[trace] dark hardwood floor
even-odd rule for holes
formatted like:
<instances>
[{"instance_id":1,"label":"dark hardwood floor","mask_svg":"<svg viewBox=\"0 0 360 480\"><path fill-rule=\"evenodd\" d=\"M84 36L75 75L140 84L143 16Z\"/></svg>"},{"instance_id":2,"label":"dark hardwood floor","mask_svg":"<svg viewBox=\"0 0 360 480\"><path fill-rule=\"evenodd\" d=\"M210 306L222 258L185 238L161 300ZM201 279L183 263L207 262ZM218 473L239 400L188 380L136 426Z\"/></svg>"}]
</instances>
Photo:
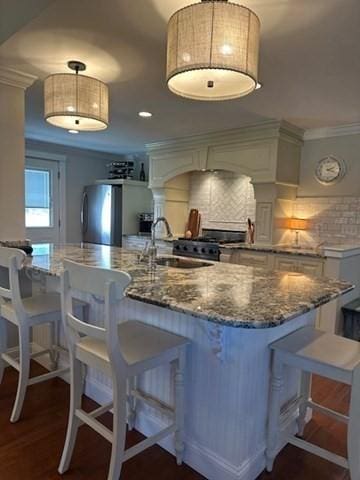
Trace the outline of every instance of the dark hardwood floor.
<instances>
[{"instance_id":1,"label":"dark hardwood floor","mask_svg":"<svg viewBox=\"0 0 360 480\"><path fill-rule=\"evenodd\" d=\"M0 480L93 480L106 479L110 453L110 445L88 427L81 427L70 470L66 475L61 476L56 472L63 445L67 420L69 388L65 382L55 379L29 388L22 417L18 424L12 425L9 421L10 414L16 390L17 375L13 369L7 368L0 390ZM343 469L291 446L287 446L278 457L272 474L263 473L257 480L348 480L349 476ZM204 478L187 466L177 467L173 457L157 445L124 463L121 480L200 480ZM306 438L319 445L329 448L339 454L346 455L346 427L317 413L306 429ZM313 399L346 414L349 400L349 391L346 386L318 378L314 378ZM138 432L129 432L126 446L134 444L143 438ZM85 408L92 409L95 403L88 399L84 399ZM106 425L111 426L111 415L107 414L103 418ZM40 367L34 364L33 369L39 374Z\"/></svg>"}]
</instances>

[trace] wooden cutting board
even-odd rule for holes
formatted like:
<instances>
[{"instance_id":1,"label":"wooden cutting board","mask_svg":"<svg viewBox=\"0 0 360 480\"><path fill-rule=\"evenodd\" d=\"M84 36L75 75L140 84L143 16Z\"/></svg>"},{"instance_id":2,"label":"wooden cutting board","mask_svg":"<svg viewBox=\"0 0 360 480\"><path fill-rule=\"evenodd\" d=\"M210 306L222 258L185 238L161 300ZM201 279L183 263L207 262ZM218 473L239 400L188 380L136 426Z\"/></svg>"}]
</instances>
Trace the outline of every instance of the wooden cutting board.
<instances>
[{"instance_id":1,"label":"wooden cutting board","mask_svg":"<svg viewBox=\"0 0 360 480\"><path fill-rule=\"evenodd\" d=\"M199 234L200 226L201 215L197 209L191 209L189 215L187 230L190 230L192 234L192 238L197 238Z\"/></svg>"}]
</instances>

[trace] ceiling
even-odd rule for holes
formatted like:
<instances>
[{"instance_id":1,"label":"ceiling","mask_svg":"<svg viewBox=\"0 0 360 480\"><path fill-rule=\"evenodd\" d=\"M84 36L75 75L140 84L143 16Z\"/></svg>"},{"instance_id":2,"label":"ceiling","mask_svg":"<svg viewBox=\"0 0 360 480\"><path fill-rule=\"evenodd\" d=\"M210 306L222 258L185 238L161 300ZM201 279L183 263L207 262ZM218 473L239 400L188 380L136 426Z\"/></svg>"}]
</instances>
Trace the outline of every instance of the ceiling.
<instances>
[{"instance_id":1,"label":"ceiling","mask_svg":"<svg viewBox=\"0 0 360 480\"><path fill-rule=\"evenodd\" d=\"M360 14L360 0L245 0L241 2L259 14L262 26L260 61L260 81L265 85L262 89L242 99L220 102L198 102L177 97L168 90L165 82L166 34L167 21L170 15L179 8L194 2L190 0L53 0L49 2L42 1L43 11L21 27L0 45L0 64L38 76L39 80L26 92L26 135L31 138L118 153L140 152L146 143L195 134L228 129L269 119L284 119L306 129L360 122L360 57L358 45ZM98 77L108 83L110 88L110 126L106 131L73 135L44 123L42 81L48 74L67 71L66 64L69 59L79 59L88 65L87 74ZM150 119L141 119L136 114L142 110L149 110L155 115Z\"/></svg>"}]
</instances>

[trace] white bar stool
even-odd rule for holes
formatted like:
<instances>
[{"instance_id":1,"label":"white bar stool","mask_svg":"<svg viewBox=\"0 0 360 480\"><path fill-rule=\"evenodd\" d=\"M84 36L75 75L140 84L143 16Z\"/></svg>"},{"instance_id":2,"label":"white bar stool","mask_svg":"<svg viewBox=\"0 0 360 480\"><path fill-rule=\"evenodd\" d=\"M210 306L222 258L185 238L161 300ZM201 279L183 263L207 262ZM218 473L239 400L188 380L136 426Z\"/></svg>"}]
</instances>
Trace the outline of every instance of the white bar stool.
<instances>
[{"instance_id":1,"label":"white bar stool","mask_svg":"<svg viewBox=\"0 0 360 480\"><path fill-rule=\"evenodd\" d=\"M112 444L112 449L108 480L118 480L121 472L122 463L171 434L175 432L175 448L178 465L182 463L184 447L183 435L184 421L184 376L187 339L135 320L118 323L119 312L117 310L124 296L124 289L131 283L131 277L125 272L89 267L65 260L61 287L64 329L66 333L69 345L71 372L71 395L68 427L64 449L58 471L61 475L68 470L74 447L79 426L84 423L91 427ZM134 425L136 410L135 399L139 399L166 414L171 420L170 426L125 451L125 444L127 416L126 407L128 401L130 409L129 428ZM83 364L100 370L112 378L113 388L113 402L88 413L81 408L82 398L82 387L81 368ZM134 379L141 374L166 363L170 363L174 366L175 408L165 405L136 388ZM99 327L83 322L75 316L72 310L72 289L91 294L104 299L104 327ZM96 418L113 408L113 431L106 428ZM131 387L127 396L127 380Z\"/></svg>"},{"instance_id":2,"label":"white bar stool","mask_svg":"<svg viewBox=\"0 0 360 480\"><path fill-rule=\"evenodd\" d=\"M0 287L0 384L3 377L5 364L9 364L19 372L19 377L16 398L10 420L13 424L19 419L24 401L27 387L60 375L66 372L68 368L57 369L57 359L60 348L58 344L58 336L56 323L61 320L61 307L60 296L55 293L41 294L22 299L20 291L19 278L19 272L23 267L26 256L21 250L10 248L0 247L0 266L9 270L9 288ZM43 324L50 324L50 347L35 353L31 353L30 335L32 327ZM29 378L30 364L30 359L41 356L49 353L53 371L36 377ZM7 350L7 329L6 320L18 328L19 340L18 357L14 357L13 349Z\"/></svg>"},{"instance_id":3,"label":"white bar stool","mask_svg":"<svg viewBox=\"0 0 360 480\"><path fill-rule=\"evenodd\" d=\"M310 327L305 327L269 345L273 353L272 375L266 456L266 469L270 472L273 467L274 460L278 452L281 433L280 395L283 383L283 371L284 365L300 369L302 373L299 398L293 405L293 409L299 409L298 424L298 435L302 436L305 424L305 419L308 407L318 410L338 420L348 424L348 458L342 457L310 443L294 435L285 437L285 441L334 463L350 470L351 480L360 480L360 343L335 335L323 332ZM311 373L313 373L351 386L351 396L349 417L315 403L311 399Z\"/></svg>"}]
</instances>

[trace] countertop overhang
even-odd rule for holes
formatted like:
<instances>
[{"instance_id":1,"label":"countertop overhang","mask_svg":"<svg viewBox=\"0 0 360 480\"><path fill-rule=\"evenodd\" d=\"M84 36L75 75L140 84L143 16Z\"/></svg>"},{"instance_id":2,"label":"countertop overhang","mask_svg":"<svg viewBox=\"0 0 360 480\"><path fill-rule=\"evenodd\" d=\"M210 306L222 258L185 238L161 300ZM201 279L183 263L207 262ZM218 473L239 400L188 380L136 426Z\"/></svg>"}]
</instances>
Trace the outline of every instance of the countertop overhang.
<instances>
[{"instance_id":1,"label":"countertop overhang","mask_svg":"<svg viewBox=\"0 0 360 480\"><path fill-rule=\"evenodd\" d=\"M155 273L150 272L147 265L138 261L138 253L120 248L100 245L84 245L76 244L58 245L48 244L34 247L34 255L26 261L26 267L46 275L60 276L63 269L63 259L66 258L86 265L126 271L132 276L133 281L126 291L126 296L132 299L187 314L226 326L246 328L264 328L275 327L316 308L355 288L350 283L319 277L312 277L297 273L268 270L263 268L215 262L211 267L184 270L163 266L157 266Z\"/></svg>"},{"instance_id":2,"label":"countertop overhang","mask_svg":"<svg viewBox=\"0 0 360 480\"><path fill-rule=\"evenodd\" d=\"M227 244L222 244L220 247L226 251L239 250L243 250L259 252L280 254L312 257L321 259L330 258L345 258L360 255L360 245L349 245L345 244L333 245L322 245L318 248L296 247L288 245L268 245L240 243L229 243Z\"/></svg>"}]
</instances>

